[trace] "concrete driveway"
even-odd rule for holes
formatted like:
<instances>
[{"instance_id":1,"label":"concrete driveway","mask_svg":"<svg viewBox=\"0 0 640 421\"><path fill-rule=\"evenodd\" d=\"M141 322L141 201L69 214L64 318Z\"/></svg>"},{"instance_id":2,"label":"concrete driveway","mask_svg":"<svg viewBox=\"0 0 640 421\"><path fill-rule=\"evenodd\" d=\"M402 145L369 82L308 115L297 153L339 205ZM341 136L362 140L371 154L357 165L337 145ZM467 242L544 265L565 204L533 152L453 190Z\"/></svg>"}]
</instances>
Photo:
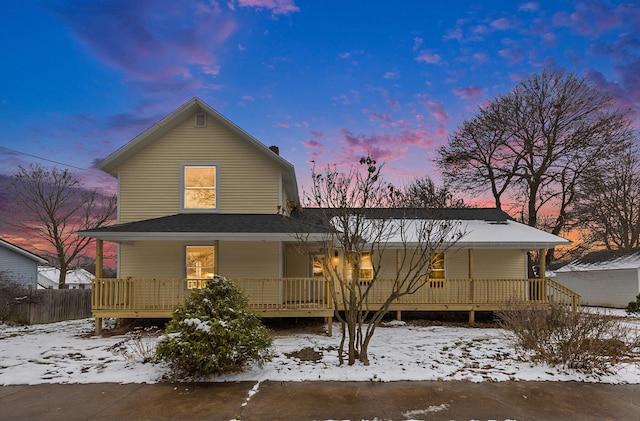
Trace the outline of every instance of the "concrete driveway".
<instances>
[{"instance_id":1,"label":"concrete driveway","mask_svg":"<svg viewBox=\"0 0 640 421\"><path fill-rule=\"evenodd\" d=\"M62 384L0 387L0 418L4 420L115 420L293 420L489 420L640 420L640 385L613 385L565 382L511 382L489 383L449 382L267 382L258 385L254 382L184 384Z\"/></svg>"}]
</instances>

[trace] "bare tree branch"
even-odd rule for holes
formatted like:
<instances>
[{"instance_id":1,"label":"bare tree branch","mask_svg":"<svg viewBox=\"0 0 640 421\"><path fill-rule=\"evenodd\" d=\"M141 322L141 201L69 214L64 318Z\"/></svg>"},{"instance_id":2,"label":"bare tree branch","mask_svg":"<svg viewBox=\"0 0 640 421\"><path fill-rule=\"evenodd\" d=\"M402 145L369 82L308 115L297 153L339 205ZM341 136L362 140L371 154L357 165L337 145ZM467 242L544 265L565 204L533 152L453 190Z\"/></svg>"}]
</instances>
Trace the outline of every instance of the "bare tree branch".
<instances>
[{"instance_id":1,"label":"bare tree branch","mask_svg":"<svg viewBox=\"0 0 640 421\"><path fill-rule=\"evenodd\" d=\"M4 218L6 223L32 236L42 239L48 246L43 252L51 256L51 260L60 270L59 288L65 288L66 271L78 260L91 241L90 237L81 237L74 233L79 230L98 228L112 220L116 210L116 195L106 196L100 194L95 190L87 190L82 187L79 180L67 169L62 170L55 168L50 170L38 165L31 165L27 168L20 166L18 172L14 174L6 187L12 199L11 209Z\"/></svg>"}]
</instances>

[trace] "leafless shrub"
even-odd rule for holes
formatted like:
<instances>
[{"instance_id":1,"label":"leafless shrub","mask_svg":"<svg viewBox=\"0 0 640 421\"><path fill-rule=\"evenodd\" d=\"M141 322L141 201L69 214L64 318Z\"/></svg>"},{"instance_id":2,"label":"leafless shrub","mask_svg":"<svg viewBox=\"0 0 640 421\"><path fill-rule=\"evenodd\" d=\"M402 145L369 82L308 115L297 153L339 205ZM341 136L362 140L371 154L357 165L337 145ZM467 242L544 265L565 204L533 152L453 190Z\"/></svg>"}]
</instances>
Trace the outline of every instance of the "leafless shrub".
<instances>
[{"instance_id":1,"label":"leafless shrub","mask_svg":"<svg viewBox=\"0 0 640 421\"><path fill-rule=\"evenodd\" d=\"M497 313L501 326L514 334L517 347L532 354L534 361L547 363L554 366L561 366L589 373L596 372L607 373L618 362L628 361L637 355L640 342L637 331L619 319L601 314L587 313L581 310L574 312L568 306L555 303L540 304L529 302L513 302L506 308Z\"/></svg>"},{"instance_id":2,"label":"leafless shrub","mask_svg":"<svg viewBox=\"0 0 640 421\"><path fill-rule=\"evenodd\" d=\"M14 317L14 308L22 302L26 298L24 288L20 285L12 281L4 272L0 272L0 321L8 321Z\"/></svg>"},{"instance_id":3,"label":"leafless shrub","mask_svg":"<svg viewBox=\"0 0 640 421\"><path fill-rule=\"evenodd\" d=\"M107 349L115 355L121 355L128 361L134 362L139 361L145 363L151 361L155 355L158 338L162 332L156 326L152 327L136 327L133 331L127 332L125 338Z\"/></svg>"}]
</instances>

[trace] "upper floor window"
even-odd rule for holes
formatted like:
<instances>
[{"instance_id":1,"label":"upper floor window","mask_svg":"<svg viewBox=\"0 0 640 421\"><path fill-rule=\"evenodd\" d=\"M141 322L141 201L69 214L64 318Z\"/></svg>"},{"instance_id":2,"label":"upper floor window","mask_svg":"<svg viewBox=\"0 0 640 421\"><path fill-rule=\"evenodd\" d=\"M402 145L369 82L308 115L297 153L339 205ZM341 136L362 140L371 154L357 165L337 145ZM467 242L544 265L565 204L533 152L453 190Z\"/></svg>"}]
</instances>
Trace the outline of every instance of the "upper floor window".
<instances>
[{"instance_id":1,"label":"upper floor window","mask_svg":"<svg viewBox=\"0 0 640 421\"><path fill-rule=\"evenodd\" d=\"M217 167L214 165L183 165L183 209L188 210L213 210L217 209Z\"/></svg>"}]
</instances>

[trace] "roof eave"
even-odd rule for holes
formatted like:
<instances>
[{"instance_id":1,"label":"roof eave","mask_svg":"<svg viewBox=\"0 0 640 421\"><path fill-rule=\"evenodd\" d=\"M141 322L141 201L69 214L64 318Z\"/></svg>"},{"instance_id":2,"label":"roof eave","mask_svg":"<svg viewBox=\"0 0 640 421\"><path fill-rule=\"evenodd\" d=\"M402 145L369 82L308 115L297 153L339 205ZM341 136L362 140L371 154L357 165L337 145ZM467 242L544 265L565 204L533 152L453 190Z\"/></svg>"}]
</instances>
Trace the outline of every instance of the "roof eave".
<instances>
[{"instance_id":1,"label":"roof eave","mask_svg":"<svg viewBox=\"0 0 640 421\"><path fill-rule=\"evenodd\" d=\"M249 233L227 232L222 233L210 232L128 232L124 233L120 232L99 232L85 231L77 234L80 235L110 242L123 243L137 241L208 241L212 240L235 241L295 241L297 238L294 233ZM312 233L305 236L311 241L321 241L327 238L327 234Z\"/></svg>"}]
</instances>

